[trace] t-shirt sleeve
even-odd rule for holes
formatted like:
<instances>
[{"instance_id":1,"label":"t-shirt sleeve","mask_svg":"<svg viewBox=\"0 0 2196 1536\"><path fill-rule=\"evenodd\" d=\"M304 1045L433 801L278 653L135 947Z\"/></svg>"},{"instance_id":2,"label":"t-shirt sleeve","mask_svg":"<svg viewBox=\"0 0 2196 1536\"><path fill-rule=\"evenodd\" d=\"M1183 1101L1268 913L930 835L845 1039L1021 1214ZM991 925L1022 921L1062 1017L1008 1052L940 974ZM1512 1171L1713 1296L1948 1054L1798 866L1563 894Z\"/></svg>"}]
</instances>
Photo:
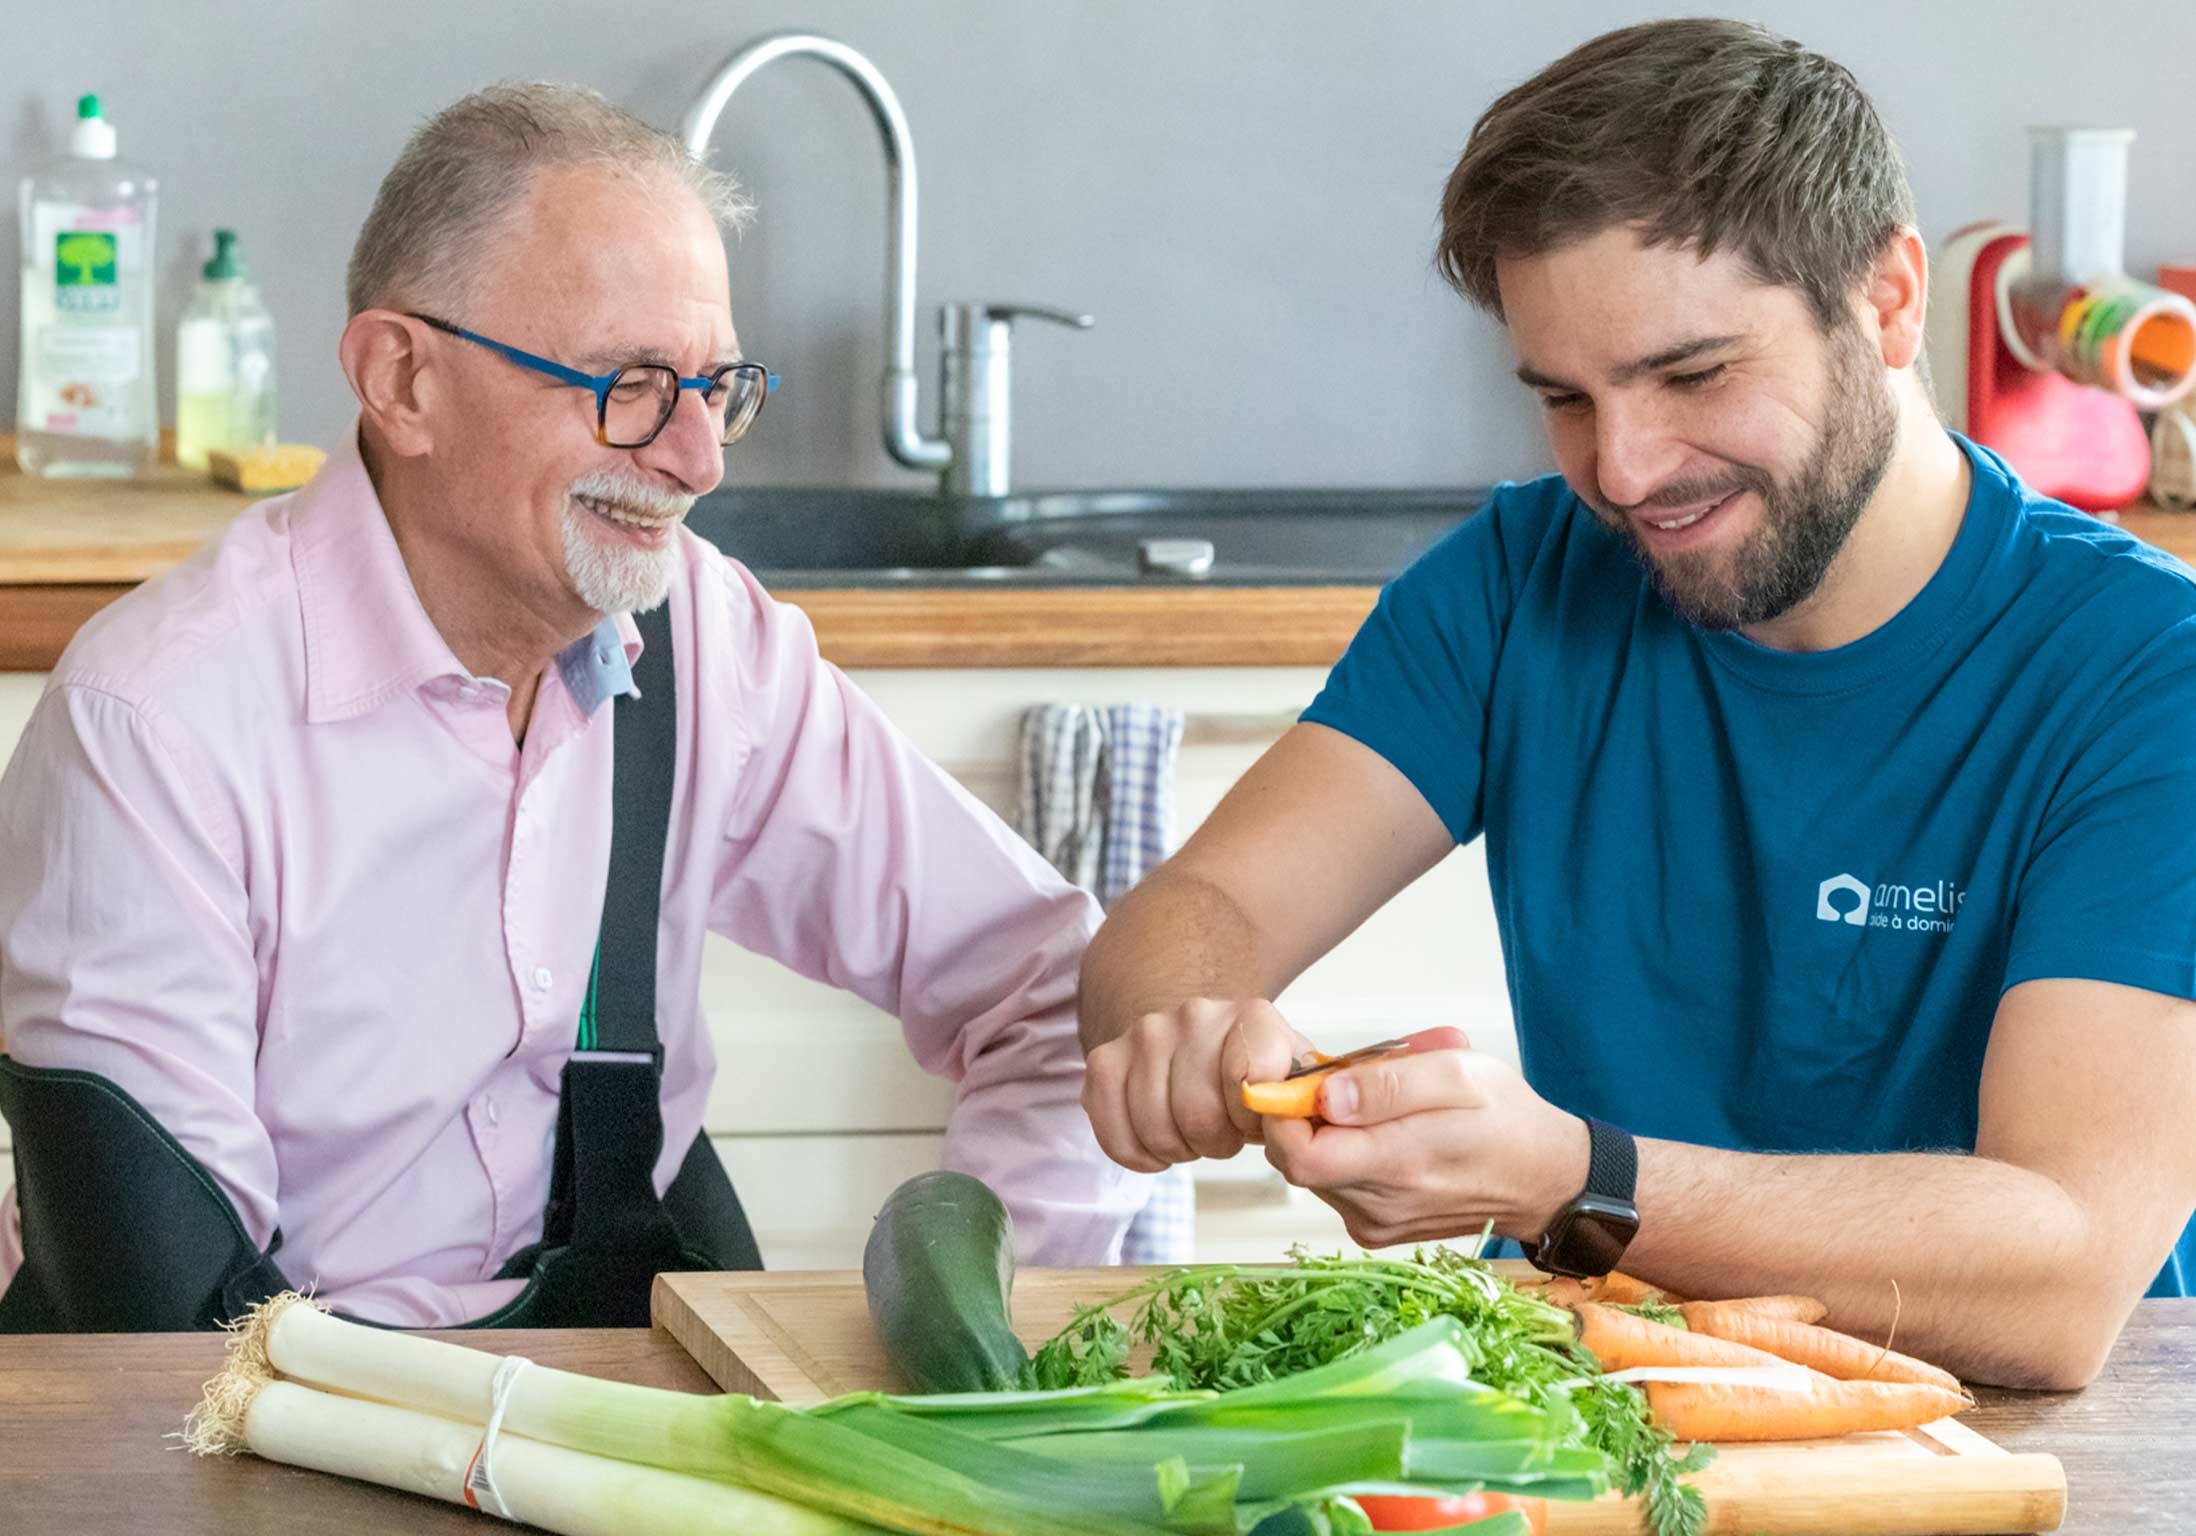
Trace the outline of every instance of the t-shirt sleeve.
<instances>
[{"instance_id":1,"label":"t-shirt sleeve","mask_svg":"<svg viewBox=\"0 0 2196 1536\"><path fill-rule=\"evenodd\" d=\"M2196 620L2188 620L2159 639L2099 712L2096 725L2071 761L2041 825L2017 893L2004 987L2043 977L2103 980L2184 998L2196 998Z\"/></svg>"},{"instance_id":2,"label":"t-shirt sleeve","mask_svg":"<svg viewBox=\"0 0 2196 1536\"><path fill-rule=\"evenodd\" d=\"M1408 779L1441 818L1458 844L1467 843L1481 831L1483 770L1488 702L1493 672L1512 604L1514 578L1509 561L1506 495L1500 491L1492 502L1428 551L1388 587L1302 719L1342 732L1377 752Z\"/></svg>"}]
</instances>

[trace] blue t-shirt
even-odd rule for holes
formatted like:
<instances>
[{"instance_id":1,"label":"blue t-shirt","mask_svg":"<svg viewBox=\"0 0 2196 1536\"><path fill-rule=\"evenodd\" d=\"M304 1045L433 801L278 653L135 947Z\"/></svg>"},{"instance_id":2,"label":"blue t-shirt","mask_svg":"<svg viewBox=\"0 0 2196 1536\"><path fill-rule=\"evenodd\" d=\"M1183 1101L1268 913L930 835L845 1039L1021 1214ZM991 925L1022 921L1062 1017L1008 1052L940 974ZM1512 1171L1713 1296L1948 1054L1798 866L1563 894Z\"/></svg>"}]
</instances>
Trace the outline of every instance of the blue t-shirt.
<instances>
[{"instance_id":1,"label":"blue t-shirt","mask_svg":"<svg viewBox=\"0 0 2196 1536\"><path fill-rule=\"evenodd\" d=\"M2001 994L2030 978L2087 978L2196 998L2196 572L2105 523L2028 491L1997 456L1961 439L1974 467L1972 497L1950 552L1922 592L1875 633L1828 653L1792 654L1686 624L1654 593L1622 536L1605 529L1556 476L1499 487L1489 504L1392 582L1305 716L1379 752L1415 785L1461 845L1483 832L1523 1068L1550 1102L1651 1136L1722 1148L1792 1153L1973 1150L1982 1059ZM2196 1223L2190 1224L2150 1294L2196 1292Z\"/></svg>"}]
</instances>

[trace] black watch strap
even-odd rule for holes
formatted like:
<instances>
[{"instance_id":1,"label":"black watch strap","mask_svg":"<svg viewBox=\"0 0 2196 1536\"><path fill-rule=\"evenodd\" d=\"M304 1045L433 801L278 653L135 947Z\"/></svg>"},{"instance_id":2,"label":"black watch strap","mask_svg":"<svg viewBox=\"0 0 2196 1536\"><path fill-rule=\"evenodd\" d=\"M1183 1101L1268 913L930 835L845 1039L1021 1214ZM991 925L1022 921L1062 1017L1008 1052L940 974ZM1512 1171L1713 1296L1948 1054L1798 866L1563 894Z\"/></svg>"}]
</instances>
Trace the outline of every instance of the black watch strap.
<instances>
[{"instance_id":1,"label":"black watch strap","mask_svg":"<svg viewBox=\"0 0 2196 1536\"><path fill-rule=\"evenodd\" d=\"M1583 1193L1633 1203L1636 1195L1637 1155L1634 1138L1622 1129L1589 1116L1584 1118L1590 1134L1590 1159L1588 1175Z\"/></svg>"},{"instance_id":2,"label":"black watch strap","mask_svg":"<svg viewBox=\"0 0 2196 1536\"><path fill-rule=\"evenodd\" d=\"M1584 1188L1562 1208L1527 1252L1534 1265L1548 1272L1581 1277L1606 1273L1615 1267L1639 1226L1636 1203L1637 1147L1628 1131L1590 1117L1583 1117L1589 1132L1589 1168Z\"/></svg>"}]
</instances>

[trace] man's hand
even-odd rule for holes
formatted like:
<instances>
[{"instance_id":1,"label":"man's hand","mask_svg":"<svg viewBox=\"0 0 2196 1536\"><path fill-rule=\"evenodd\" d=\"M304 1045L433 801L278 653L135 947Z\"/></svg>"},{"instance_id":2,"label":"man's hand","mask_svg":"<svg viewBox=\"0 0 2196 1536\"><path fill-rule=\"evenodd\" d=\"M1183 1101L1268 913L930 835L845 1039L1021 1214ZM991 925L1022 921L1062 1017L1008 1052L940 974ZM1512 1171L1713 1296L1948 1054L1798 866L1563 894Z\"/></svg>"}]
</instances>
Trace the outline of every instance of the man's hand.
<instances>
[{"instance_id":1,"label":"man's hand","mask_svg":"<svg viewBox=\"0 0 2196 1536\"><path fill-rule=\"evenodd\" d=\"M1144 879L1113 908L1083 958L1078 995L1079 1028L1089 1063L1082 1101L1102 1148L1125 1167L1149 1172L1202 1156L1227 1157L1261 1136L1259 1118L1241 1106L1244 1081L1279 1079L1307 1045L1268 1000L1455 846L1447 827L1407 778L1370 748L1326 726L1299 723L1259 760L1170 861Z\"/></svg>"},{"instance_id":2,"label":"man's hand","mask_svg":"<svg viewBox=\"0 0 2196 1536\"><path fill-rule=\"evenodd\" d=\"M1282 1078L1309 1045L1269 1001L1198 999L1140 1017L1126 1031L1089 1052L1082 1102L1101 1146L1115 1161L1140 1172L1158 1172L1175 1163L1230 1156L1261 1136L1261 1118L1242 1106L1241 1084Z\"/></svg>"},{"instance_id":3,"label":"man's hand","mask_svg":"<svg viewBox=\"0 0 2196 1536\"><path fill-rule=\"evenodd\" d=\"M1366 1247L1476 1235L1492 1220L1497 1235L1526 1240L1537 1238L1556 1213L1585 1183L1591 1149L1585 1122L1539 1098L1518 1072L1499 1059L1471 1049L1461 1031L1443 1027L1412 1035L1409 1052L1334 1074L1322 1084L1319 1121L1268 1119L1263 1127L1267 1158L1291 1183L1310 1190L1342 1215L1352 1240Z\"/></svg>"}]
</instances>

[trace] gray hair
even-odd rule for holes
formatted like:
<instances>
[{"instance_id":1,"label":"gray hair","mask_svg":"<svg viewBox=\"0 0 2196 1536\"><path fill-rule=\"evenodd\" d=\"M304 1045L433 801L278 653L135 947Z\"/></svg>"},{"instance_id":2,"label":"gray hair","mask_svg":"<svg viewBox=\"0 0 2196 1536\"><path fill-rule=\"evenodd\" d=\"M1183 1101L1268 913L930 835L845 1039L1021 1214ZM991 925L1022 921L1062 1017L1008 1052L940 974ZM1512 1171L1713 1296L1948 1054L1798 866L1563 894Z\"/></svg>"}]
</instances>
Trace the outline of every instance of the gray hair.
<instances>
[{"instance_id":1,"label":"gray hair","mask_svg":"<svg viewBox=\"0 0 2196 1536\"><path fill-rule=\"evenodd\" d=\"M377 307L415 307L464 300L480 267L479 253L496 228L521 203L536 173L554 167L595 167L636 176L661 176L693 193L722 229L736 232L751 218L753 208L733 179L691 155L680 140L651 126L590 88L534 82L497 85L471 94L438 113L415 131L382 183L352 251L346 279L349 314Z\"/></svg>"}]
</instances>

